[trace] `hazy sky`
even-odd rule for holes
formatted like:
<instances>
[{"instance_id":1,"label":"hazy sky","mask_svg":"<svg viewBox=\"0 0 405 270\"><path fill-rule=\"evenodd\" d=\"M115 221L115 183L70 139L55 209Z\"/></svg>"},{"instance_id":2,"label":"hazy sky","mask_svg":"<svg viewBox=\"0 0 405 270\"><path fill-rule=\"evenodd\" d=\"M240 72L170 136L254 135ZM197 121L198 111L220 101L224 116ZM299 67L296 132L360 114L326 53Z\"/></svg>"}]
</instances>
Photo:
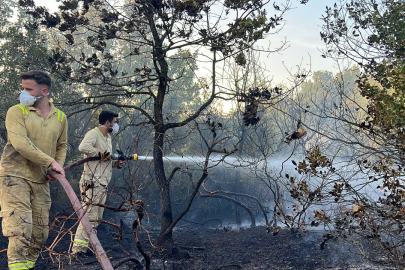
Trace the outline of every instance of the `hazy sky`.
<instances>
[{"instance_id":1,"label":"hazy sky","mask_svg":"<svg viewBox=\"0 0 405 270\"><path fill-rule=\"evenodd\" d=\"M302 66L313 71L324 70L337 71L332 60L322 58L320 50L324 49L325 45L321 40L320 36L321 26L323 22L321 18L324 13L327 6L332 6L337 0L311 0L305 5L299 4L297 0L292 3L296 8L287 12L285 18L286 24L283 30L275 37L270 37L276 41L285 38L289 41L290 48L280 53L270 55L267 67L274 76L275 81L281 81L277 76L284 78L288 75L283 66L283 62L288 69L296 69L296 65L302 64Z\"/></svg>"},{"instance_id":2,"label":"hazy sky","mask_svg":"<svg viewBox=\"0 0 405 270\"><path fill-rule=\"evenodd\" d=\"M273 47L285 39L289 42L289 48L282 52L262 56L263 61L273 77L275 82L287 81L288 73L285 67L293 72L296 71L297 65L301 65L307 69L311 68L312 71L323 70L337 71L332 60L322 58L319 50L324 48L324 44L321 40L319 34L321 30L322 20L320 19L324 13L326 6L332 6L337 0L310 0L306 5L300 4L298 0L292 0L292 10L288 11L284 17L286 24L283 30L276 35L272 35L266 42L270 41ZM35 0L36 4L47 7L51 12L56 11L59 4L54 0ZM273 7L274 0L269 4L268 11L269 16L275 14ZM280 5L283 1L278 0L275 2Z\"/></svg>"}]
</instances>

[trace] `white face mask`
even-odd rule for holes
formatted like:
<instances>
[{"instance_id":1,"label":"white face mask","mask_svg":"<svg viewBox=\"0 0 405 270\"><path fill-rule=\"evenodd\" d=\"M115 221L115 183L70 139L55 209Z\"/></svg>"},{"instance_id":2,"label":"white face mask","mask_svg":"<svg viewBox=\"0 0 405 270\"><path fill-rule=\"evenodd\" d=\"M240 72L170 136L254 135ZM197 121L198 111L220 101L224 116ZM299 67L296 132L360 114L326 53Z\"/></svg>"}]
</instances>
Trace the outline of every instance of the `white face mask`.
<instances>
[{"instance_id":1,"label":"white face mask","mask_svg":"<svg viewBox=\"0 0 405 270\"><path fill-rule=\"evenodd\" d=\"M112 128L112 133L118 133L119 129L119 125L116 123L115 123Z\"/></svg>"},{"instance_id":2,"label":"white face mask","mask_svg":"<svg viewBox=\"0 0 405 270\"><path fill-rule=\"evenodd\" d=\"M34 104L35 102L36 101L43 97L42 96L38 97L35 97L31 95L26 91L22 91L19 97L19 98L21 105L25 106L29 106Z\"/></svg>"}]
</instances>

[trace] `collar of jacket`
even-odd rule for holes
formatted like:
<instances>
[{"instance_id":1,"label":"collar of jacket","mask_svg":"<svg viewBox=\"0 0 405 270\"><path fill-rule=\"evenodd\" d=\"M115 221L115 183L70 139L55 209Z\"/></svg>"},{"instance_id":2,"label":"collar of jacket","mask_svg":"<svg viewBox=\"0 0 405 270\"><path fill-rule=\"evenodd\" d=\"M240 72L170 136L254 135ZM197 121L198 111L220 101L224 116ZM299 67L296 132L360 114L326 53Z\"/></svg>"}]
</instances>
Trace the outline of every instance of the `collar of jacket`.
<instances>
[{"instance_id":1,"label":"collar of jacket","mask_svg":"<svg viewBox=\"0 0 405 270\"><path fill-rule=\"evenodd\" d=\"M50 103L49 101L50 109L49 115L51 115L55 113L57 113L57 109L56 108L51 101ZM32 105L28 105L30 106L25 106L27 107L29 111L33 111L37 112L37 109Z\"/></svg>"},{"instance_id":2,"label":"collar of jacket","mask_svg":"<svg viewBox=\"0 0 405 270\"><path fill-rule=\"evenodd\" d=\"M107 136L104 136L103 134L98 127L96 127L94 128L100 137L109 138L111 138L111 136L107 131Z\"/></svg>"}]
</instances>

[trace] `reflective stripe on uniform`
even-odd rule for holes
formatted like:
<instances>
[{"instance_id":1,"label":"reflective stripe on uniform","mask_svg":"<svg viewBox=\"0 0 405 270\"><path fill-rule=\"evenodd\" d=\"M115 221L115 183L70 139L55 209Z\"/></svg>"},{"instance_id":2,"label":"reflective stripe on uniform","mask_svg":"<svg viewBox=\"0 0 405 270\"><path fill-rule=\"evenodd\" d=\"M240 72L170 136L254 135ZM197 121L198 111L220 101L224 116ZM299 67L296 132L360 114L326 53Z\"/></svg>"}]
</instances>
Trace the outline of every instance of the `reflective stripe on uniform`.
<instances>
[{"instance_id":1,"label":"reflective stripe on uniform","mask_svg":"<svg viewBox=\"0 0 405 270\"><path fill-rule=\"evenodd\" d=\"M25 270L29 269L27 265L27 263L23 262L25 263L20 262L18 263L13 263L8 265L9 269L10 270Z\"/></svg>"},{"instance_id":2,"label":"reflective stripe on uniform","mask_svg":"<svg viewBox=\"0 0 405 270\"><path fill-rule=\"evenodd\" d=\"M65 114L61 111L58 109L57 108L58 116L58 120L59 118L60 122L63 122L63 120L65 116Z\"/></svg>"},{"instance_id":3,"label":"reflective stripe on uniform","mask_svg":"<svg viewBox=\"0 0 405 270\"><path fill-rule=\"evenodd\" d=\"M101 132L97 126L95 129L94 127L94 129L98 135L99 137L103 138L103 136Z\"/></svg>"},{"instance_id":4,"label":"reflective stripe on uniform","mask_svg":"<svg viewBox=\"0 0 405 270\"><path fill-rule=\"evenodd\" d=\"M87 247L89 244L89 242L88 241L78 240L80 239L75 239L74 242L74 244L79 246L83 246Z\"/></svg>"},{"instance_id":5,"label":"reflective stripe on uniform","mask_svg":"<svg viewBox=\"0 0 405 270\"><path fill-rule=\"evenodd\" d=\"M23 112L23 114L29 114L25 106L24 106L20 104L16 105L19 107L20 107Z\"/></svg>"},{"instance_id":6,"label":"reflective stripe on uniform","mask_svg":"<svg viewBox=\"0 0 405 270\"><path fill-rule=\"evenodd\" d=\"M27 263L28 270L29 269L33 269L35 264L35 261L28 260Z\"/></svg>"},{"instance_id":7,"label":"reflective stripe on uniform","mask_svg":"<svg viewBox=\"0 0 405 270\"><path fill-rule=\"evenodd\" d=\"M65 115L61 110L57 109L58 116L58 120L62 123L65 117ZM20 104L16 105L19 107L20 107L23 112L23 114L29 114L29 113L25 106L24 106Z\"/></svg>"}]
</instances>

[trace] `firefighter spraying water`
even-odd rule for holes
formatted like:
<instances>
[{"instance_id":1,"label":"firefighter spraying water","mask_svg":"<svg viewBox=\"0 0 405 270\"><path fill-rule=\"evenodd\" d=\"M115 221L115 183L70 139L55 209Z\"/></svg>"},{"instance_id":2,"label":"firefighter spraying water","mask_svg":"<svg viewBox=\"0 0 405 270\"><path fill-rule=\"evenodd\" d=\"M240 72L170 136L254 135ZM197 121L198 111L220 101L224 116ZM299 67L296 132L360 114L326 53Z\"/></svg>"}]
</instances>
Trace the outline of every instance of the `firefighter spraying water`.
<instances>
[{"instance_id":1,"label":"firefighter spraying water","mask_svg":"<svg viewBox=\"0 0 405 270\"><path fill-rule=\"evenodd\" d=\"M81 222L77 232L73 248L73 253L82 251L86 252L90 242L103 269L113 269L97 238L95 231L98 224L89 222L89 218L97 220L102 218L102 210L93 207L92 203L105 201L106 193L106 188L111 177L112 167L122 168L127 160L137 160L137 155L125 155L120 151L110 156L112 150L110 133L118 132L118 115L104 110L99 116L99 126L89 131L78 148L85 155L85 159L63 168L67 147L67 118L65 114L54 106L48 98L52 83L48 74L42 71L31 71L21 74L23 92L19 95L20 104L13 106L8 110L5 122L8 139L1 156L0 175L0 196L1 202L2 232L9 241L7 252L9 270L23 270L34 269L39 254L48 237L49 231L49 214L51 203L49 180L58 180L65 190ZM81 181L82 202L78 199L65 177L65 171L73 167L85 163ZM84 215L84 211L84 206L88 216Z\"/></svg>"},{"instance_id":2,"label":"firefighter spraying water","mask_svg":"<svg viewBox=\"0 0 405 270\"><path fill-rule=\"evenodd\" d=\"M124 167L127 160L137 160L137 154L126 155L118 149L116 154L109 154L112 152L111 133L117 133L119 129L118 122L118 114L110 111L102 111L98 116L99 123L98 127L93 128L86 133L79 146L79 151L83 153L85 161L82 175L79 184L81 196L81 204L89 220L94 233L97 234L97 228L103 217L104 207L98 206L104 204L107 198L107 188L112 176L112 168L120 169ZM77 228L72 247L71 254L79 260L88 256L93 256L93 252L89 248L91 243L96 252L94 245L91 242L91 238L82 221Z\"/></svg>"}]
</instances>

